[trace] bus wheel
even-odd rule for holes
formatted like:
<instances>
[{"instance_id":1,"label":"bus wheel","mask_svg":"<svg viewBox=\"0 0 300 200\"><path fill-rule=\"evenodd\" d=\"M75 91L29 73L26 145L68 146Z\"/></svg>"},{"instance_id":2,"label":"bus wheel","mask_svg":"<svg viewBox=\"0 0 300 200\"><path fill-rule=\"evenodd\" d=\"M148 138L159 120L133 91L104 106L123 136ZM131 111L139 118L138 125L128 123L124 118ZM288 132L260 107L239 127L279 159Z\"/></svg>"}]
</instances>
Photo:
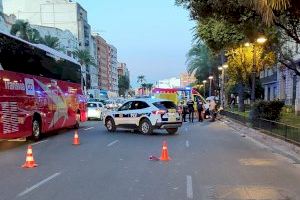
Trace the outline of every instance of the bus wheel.
<instances>
[{"instance_id":1,"label":"bus wheel","mask_svg":"<svg viewBox=\"0 0 300 200\"><path fill-rule=\"evenodd\" d=\"M40 121L36 119L34 119L32 125L32 136L33 140L39 140L41 137L41 130Z\"/></svg>"}]
</instances>

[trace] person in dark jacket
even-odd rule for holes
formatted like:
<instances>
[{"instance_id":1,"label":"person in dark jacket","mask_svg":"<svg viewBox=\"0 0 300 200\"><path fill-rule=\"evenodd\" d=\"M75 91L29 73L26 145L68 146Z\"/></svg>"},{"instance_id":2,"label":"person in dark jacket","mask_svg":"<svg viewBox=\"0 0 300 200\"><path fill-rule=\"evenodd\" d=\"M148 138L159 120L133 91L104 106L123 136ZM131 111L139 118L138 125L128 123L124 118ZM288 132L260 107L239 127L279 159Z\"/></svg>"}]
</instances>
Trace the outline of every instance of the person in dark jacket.
<instances>
[{"instance_id":1,"label":"person in dark jacket","mask_svg":"<svg viewBox=\"0 0 300 200\"><path fill-rule=\"evenodd\" d=\"M187 105L189 113L189 122L193 122L194 118L194 101L192 99L188 99L190 100L187 102Z\"/></svg>"},{"instance_id":2,"label":"person in dark jacket","mask_svg":"<svg viewBox=\"0 0 300 200\"><path fill-rule=\"evenodd\" d=\"M198 118L199 122L203 122L203 112L204 108L203 110L203 104L201 100L199 100L198 99L197 104Z\"/></svg>"},{"instance_id":3,"label":"person in dark jacket","mask_svg":"<svg viewBox=\"0 0 300 200\"><path fill-rule=\"evenodd\" d=\"M187 107L182 101L181 105L182 111L182 121L185 122L186 122L186 115L188 114Z\"/></svg>"}]
</instances>

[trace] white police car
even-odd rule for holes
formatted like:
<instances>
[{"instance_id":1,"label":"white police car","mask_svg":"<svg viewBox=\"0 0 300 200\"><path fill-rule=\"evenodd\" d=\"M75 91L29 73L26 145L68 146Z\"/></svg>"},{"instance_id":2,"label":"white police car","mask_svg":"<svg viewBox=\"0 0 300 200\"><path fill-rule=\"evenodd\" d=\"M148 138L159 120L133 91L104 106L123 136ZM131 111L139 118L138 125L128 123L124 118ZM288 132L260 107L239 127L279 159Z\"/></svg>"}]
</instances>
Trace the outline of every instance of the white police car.
<instances>
[{"instance_id":1,"label":"white police car","mask_svg":"<svg viewBox=\"0 0 300 200\"><path fill-rule=\"evenodd\" d=\"M136 99L130 100L126 102L116 111L112 111L107 113L105 117L104 122L106 127L109 132L114 132L118 128L125 128L138 130L144 134L151 134L154 129L166 129L169 134L175 134L182 125L181 115L178 111L177 106L172 102L167 100L155 99L150 99Z\"/></svg>"}]
</instances>

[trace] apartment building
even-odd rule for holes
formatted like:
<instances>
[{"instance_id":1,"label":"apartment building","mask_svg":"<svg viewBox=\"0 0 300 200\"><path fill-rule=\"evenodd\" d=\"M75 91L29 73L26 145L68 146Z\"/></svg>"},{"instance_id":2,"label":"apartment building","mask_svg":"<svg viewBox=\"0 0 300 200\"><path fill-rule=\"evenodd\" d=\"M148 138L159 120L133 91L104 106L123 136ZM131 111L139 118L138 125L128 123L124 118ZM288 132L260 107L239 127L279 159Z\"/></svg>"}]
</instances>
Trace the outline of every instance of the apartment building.
<instances>
[{"instance_id":1,"label":"apartment building","mask_svg":"<svg viewBox=\"0 0 300 200\"><path fill-rule=\"evenodd\" d=\"M126 63L118 63L118 68L117 69L119 78L121 76L125 76L130 77L130 73L127 67Z\"/></svg>"},{"instance_id":2,"label":"apartment building","mask_svg":"<svg viewBox=\"0 0 300 200\"><path fill-rule=\"evenodd\" d=\"M15 15L17 19L27 20L30 24L58 28L64 30L68 30L78 39L80 48L90 48L90 34L91 36L90 26L88 23L87 15L87 11L79 4L75 2L68 0L3 0L3 9L5 13L9 15L11 14Z\"/></svg>"},{"instance_id":3,"label":"apartment building","mask_svg":"<svg viewBox=\"0 0 300 200\"><path fill-rule=\"evenodd\" d=\"M98 88L101 89L105 90L109 90L109 64L110 66L109 59L109 50L110 48L104 38L103 38L98 34L93 34L93 37L95 40L97 48L97 57L98 75Z\"/></svg>"},{"instance_id":4,"label":"apartment building","mask_svg":"<svg viewBox=\"0 0 300 200\"><path fill-rule=\"evenodd\" d=\"M109 53L110 62L109 71L109 90L115 93L118 93L118 69L117 52L117 47L116 49L113 45L109 45L110 50Z\"/></svg>"}]
</instances>

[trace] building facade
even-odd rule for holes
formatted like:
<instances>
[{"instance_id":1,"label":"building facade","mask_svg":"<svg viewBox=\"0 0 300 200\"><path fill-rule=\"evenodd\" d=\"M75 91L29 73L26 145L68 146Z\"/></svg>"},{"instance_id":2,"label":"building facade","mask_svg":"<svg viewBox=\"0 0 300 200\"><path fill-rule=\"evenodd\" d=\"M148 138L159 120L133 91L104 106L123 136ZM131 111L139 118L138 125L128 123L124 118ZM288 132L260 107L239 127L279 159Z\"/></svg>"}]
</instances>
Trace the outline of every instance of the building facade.
<instances>
[{"instance_id":1,"label":"building facade","mask_svg":"<svg viewBox=\"0 0 300 200\"><path fill-rule=\"evenodd\" d=\"M172 78L160 80L156 83L155 87L160 88L165 88L169 89L174 88L180 88L181 84L181 79L177 77L174 77Z\"/></svg>"},{"instance_id":2,"label":"building facade","mask_svg":"<svg viewBox=\"0 0 300 200\"><path fill-rule=\"evenodd\" d=\"M109 45L110 50L109 51L109 58L110 60L108 70L109 68L109 90L113 92L118 94L119 89L118 88L118 67L117 52L117 48L112 45Z\"/></svg>"},{"instance_id":3,"label":"building facade","mask_svg":"<svg viewBox=\"0 0 300 200\"><path fill-rule=\"evenodd\" d=\"M196 79L194 75L192 73L191 75L186 72L187 73L184 73L180 74L180 87L186 87L190 85L196 81Z\"/></svg>"},{"instance_id":4,"label":"building facade","mask_svg":"<svg viewBox=\"0 0 300 200\"><path fill-rule=\"evenodd\" d=\"M31 25L31 27L39 31L41 37L45 37L45 36L49 35L53 37L57 37L59 39L60 47L59 45L59 50L65 53L69 56L73 56L72 53L74 51L79 48L79 43L76 37L68 30L64 30L57 28L53 27L49 27L36 25Z\"/></svg>"},{"instance_id":5,"label":"building facade","mask_svg":"<svg viewBox=\"0 0 300 200\"><path fill-rule=\"evenodd\" d=\"M278 80L278 69L276 65L275 67L267 68L261 71L260 74L260 79L262 86L264 89L264 100L267 101L272 101L278 99L279 99L279 95Z\"/></svg>"},{"instance_id":6,"label":"building facade","mask_svg":"<svg viewBox=\"0 0 300 200\"><path fill-rule=\"evenodd\" d=\"M94 34L93 36L95 40L97 52L97 57L98 75L98 88L101 89L105 90L109 90L109 46L105 40L98 34Z\"/></svg>"},{"instance_id":7,"label":"building facade","mask_svg":"<svg viewBox=\"0 0 300 200\"><path fill-rule=\"evenodd\" d=\"M118 63L118 67L117 69L119 78L121 76L127 76L128 78L130 77L130 73L127 67L126 63Z\"/></svg>"},{"instance_id":8,"label":"building facade","mask_svg":"<svg viewBox=\"0 0 300 200\"><path fill-rule=\"evenodd\" d=\"M86 10L79 4L75 2L68 0L3 0L3 9L5 13L9 15L14 14L18 19L27 20L30 24L58 28L64 30L69 30L78 40L80 48L89 48L90 46L91 29L88 23L87 14Z\"/></svg>"}]
</instances>

